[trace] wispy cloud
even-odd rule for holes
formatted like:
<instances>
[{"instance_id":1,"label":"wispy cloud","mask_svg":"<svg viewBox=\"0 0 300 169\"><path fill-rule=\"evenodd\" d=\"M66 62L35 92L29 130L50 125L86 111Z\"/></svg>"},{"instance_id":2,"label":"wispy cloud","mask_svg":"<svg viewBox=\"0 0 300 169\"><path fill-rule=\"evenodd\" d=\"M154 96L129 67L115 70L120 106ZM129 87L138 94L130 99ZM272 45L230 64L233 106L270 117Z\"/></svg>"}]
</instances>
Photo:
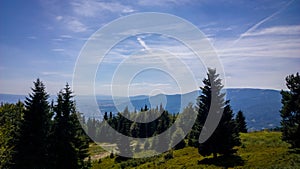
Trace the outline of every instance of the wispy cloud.
<instances>
[{"instance_id":1,"label":"wispy cloud","mask_svg":"<svg viewBox=\"0 0 300 169\"><path fill-rule=\"evenodd\" d=\"M237 57L241 59L245 57L268 57L272 58L276 57L285 58L299 58L300 48L299 49L300 43L300 38L299 40L300 32L300 25L292 25L288 26L278 26L262 29L249 33L247 38L240 40L240 42L230 47L227 45L232 43L230 39L220 39L217 45L216 43L216 47L220 56L226 59L226 57Z\"/></svg>"},{"instance_id":2,"label":"wispy cloud","mask_svg":"<svg viewBox=\"0 0 300 169\"><path fill-rule=\"evenodd\" d=\"M45 72L41 72L41 75L46 76L53 76L68 77L68 78L72 77L72 74L63 73L63 72L48 71L43 71Z\"/></svg>"},{"instance_id":3,"label":"wispy cloud","mask_svg":"<svg viewBox=\"0 0 300 169\"><path fill-rule=\"evenodd\" d=\"M100 12L106 11L116 13L130 13L135 11L132 7L125 5L123 5L117 2L103 2L99 1L91 0L89 1L80 1L72 2L71 4L75 13L81 16L90 17L94 17L100 14L102 13Z\"/></svg>"},{"instance_id":4,"label":"wispy cloud","mask_svg":"<svg viewBox=\"0 0 300 169\"><path fill-rule=\"evenodd\" d=\"M241 40L242 38L246 37L254 31L261 25L268 21L280 13L290 5L294 0L289 1L286 5L285 5L275 12L269 16L263 19L257 23L253 26L249 28L246 32L242 33L236 41L234 41L234 45L235 44Z\"/></svg>"},{"instance_id":5,"label":"wispy cloud","mask_svg":"<svg viewBox=\"0 0 300 169\"><path fill-rule=\"evenodd\" d=\"M146 45L145 41L143 41L141 37L137 37L137 40L139 43L144 49L145 50L149 51L149 47Z\"/></svg>"},{"instance_id":6,"label":"wispy cloud","mask_svg":"<svg viewBox=\"0 0 300 169\"><path fill-rule=\"evenodd\" d=\"M36 40L38 38L35 36L28 36L27 38L32 40Z\"/></svg>"},{"instance_id":7,"label":"wispy cloud","mask_svg":"<svg viewBox=\"0 0 300 169\"><path fill-rule=\"evenodd\" d=\"M65 51L65 49L59 48L50 49L53 51L56 52L61 52Z\"/></svg>"},{"instance_id":8,"label":"wispy cloud","mask_svg":"<svg viewBox=\"0 0 300 169\"><path fill-rule=\"evenodd\" d=\"M299 71L298 65L300 64L300 59L299 55L300 51L300 38L299 40L300 32L300 25L285 25L280 26L275 26L262 29L257 29L251 33L249 32L246 38L241 39L239 42L232 46L228 47L228 44L232 44L235 40L226 38L217 40L215 47L223 64L225 72L231 76L227 80L227 85L231 87L254 87L265 88L284 89L285 87L284 80L278 80L280 79L284 79L286 75ZM260 84L256 85L259 80Z\"/></svg>"},{"instance_id":9,"label":"wispy cloud","mask_svg":"<svg viewBox=\"0 0 300 169\"><path fill-rule=\"evenodd\" d=\"M244 36L258 36L275 35L273 36L280 35L300 35L300 25L288 25L286 26L279 26L271 27L254 31L250 32L249 32Z\"/></svg>"},{"instance_id":10,"label":"wispy cloud","mask_svg":"<svg viewBox=\"0 0 300 169\"><path fill-rule=\"evenodd\" d=\"M72 31L77 33L80 32L84 32L88 30L87 26L82 23L77 19L73 18L74 19L68 20L66 24L67 24L67 28Z\"/></svg>"},{"instance_id":11,"label":"wispy cloud","mask_svg":"<svg viewBox=\"0 0 300 169\"><path fill-rule=\"evenodd\" d=\"M58 21L62 20L63 18L63 16L57 16L54 18Z\"/></svg>"},{"instance_id":12,"label":"wispy cloud","mask_svg":"<svg viewBox=\"0 0 300 169\"><path fill-rule=\"evenodd\" d=\"M72 38L72 36L71 35L67 35L63 34L65 35L60 35L61 38Z\"/></svg>"},{"instance_id":13,"label":"wispy cloud","mask_svg":"<svg viewBox=\"0 0 300 169\"><path fill-rule=\"evenodd\" d=\"M138 1L138 4L144 6L163 6L178 5L182 5L189 4L193 2L193 0L142 0Z\"/></svg>"}]
</instances>

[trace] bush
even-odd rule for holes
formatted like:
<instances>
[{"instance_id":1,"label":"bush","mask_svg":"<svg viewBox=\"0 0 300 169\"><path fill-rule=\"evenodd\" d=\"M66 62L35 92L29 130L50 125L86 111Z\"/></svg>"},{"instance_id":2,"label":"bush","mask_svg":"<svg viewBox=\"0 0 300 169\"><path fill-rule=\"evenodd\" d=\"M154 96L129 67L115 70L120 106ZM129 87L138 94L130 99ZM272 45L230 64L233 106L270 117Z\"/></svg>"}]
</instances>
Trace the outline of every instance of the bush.
<instances>
[{"instance_id":1,"label":"bush","mask_svg":"<svg viewBox=\"0 0 300 169\"><path fill-rule=\"evenodd\" d=\"M110 154L110 158L114 158L114 155L113 150Z\"/></svg>"},{"instance_id":2,"label":"bush","mask_svg":"<svg viewBox=\"0 0 300 169\"><path fill-rule=\"evenodd\" d=\"M173 153L173 151L171 149L165 156L164 154L164 158L165 160L172 159L174 158Z\"/></svg>"}]
</instances>

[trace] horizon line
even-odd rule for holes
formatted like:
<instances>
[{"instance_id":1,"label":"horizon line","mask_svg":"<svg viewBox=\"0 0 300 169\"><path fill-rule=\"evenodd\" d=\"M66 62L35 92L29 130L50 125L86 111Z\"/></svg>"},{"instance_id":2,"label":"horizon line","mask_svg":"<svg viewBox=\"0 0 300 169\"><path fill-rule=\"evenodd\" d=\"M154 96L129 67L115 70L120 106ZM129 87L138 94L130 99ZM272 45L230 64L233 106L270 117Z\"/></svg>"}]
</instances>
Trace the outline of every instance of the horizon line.
<instances>
[{"instance_id":1,"label":"horizon line","mask_svg":"<svg viewBox=\"0 0 300 169\"><path fill-rule=\"evenodd\" d=\"M163 94L164 95L180 95L178 94L182 95L190 93L201 90L199 89L195 90L193 90L188 92L182 93L168 93L170 94L165 93L161 93L153 95L142 94L130 95L129 97L145 96L155 96ZM280 91L285 89L264 88L260 88L256 87L258 88L246 87L227 87L229 88L225 88L222 90L235 89L245 89L262 90L269 90ZM14 95L25 96L29 95L29 93L27 94L21 94L5 93L0 93L2 95ZM95 96L104 96L111 97L112 95L103 94L97 93L99 94L95 94ZM74 94L75 98L77 96L94 96L94 94L80 95L76 95L76 91ZM58 94L49 94L48 92L49 96L55 96ZM129 96L116 96L118 95L114 96L115 97L127 97Z\"/></svg>"}]
</instances>

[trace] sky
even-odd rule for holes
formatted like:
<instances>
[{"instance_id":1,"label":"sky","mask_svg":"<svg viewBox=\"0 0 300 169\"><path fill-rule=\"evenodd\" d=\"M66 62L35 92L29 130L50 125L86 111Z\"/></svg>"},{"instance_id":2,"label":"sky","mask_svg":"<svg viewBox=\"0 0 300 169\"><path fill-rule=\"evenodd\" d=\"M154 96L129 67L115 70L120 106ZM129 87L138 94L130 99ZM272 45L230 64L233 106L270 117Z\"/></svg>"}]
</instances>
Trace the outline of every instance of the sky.
<instances>
[{"instance_id":1,"label":"sky","mask_svg":"<svg viewBox=\"0 0 300 169\"><path fill-rule=\"evenodd\" d=\"M40 78L45 83L47 91L51 94L56 94L67 83L72 84L74 72L78 58L86 43L95 32L117 19L143 12L156 12L174 15L196 26L209 41L217 54L225 75L223 80L225 88L253 88L274 89L278 90L285 89L285 77L300 71L300 0L227 1L219 0L214 1L204 0L161 0L119 1L81 0L68 1L52 0L33 0L29 1L1 0L0 4L0 93L13 94L28 94L36 78ZM185 93L194 90L203 85L202 80L205 76L206 66L195 57L183 43L174 38L158 34L145 33L130 36L114 45L100 63L91 61L98 65L94 76L95 94L111 95L114 88L116 95L123 95L122 91L130 95L154 95L160 93ZM118 80L129 71L138 71L130 77L128 84ZM179 84L187 78L192 73L196 85ZM167 67L160 70L158 66L151 70L151 65L159 65ZM135 69L139 65L149 69ZM174 70L173 75L164 69ZM161 29L167 27L163 24ZM100 49L102 44L97 44Z\"/></svg>"}]
</instances>

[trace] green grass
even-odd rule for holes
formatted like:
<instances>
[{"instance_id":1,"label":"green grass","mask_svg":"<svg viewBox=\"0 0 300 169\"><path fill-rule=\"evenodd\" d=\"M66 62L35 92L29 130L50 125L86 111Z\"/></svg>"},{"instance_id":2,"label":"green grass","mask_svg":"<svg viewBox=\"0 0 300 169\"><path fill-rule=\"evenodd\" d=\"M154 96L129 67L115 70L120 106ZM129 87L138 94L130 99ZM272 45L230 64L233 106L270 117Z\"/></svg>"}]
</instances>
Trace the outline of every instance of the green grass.
<instances>
[{"instance_id":1,"label":"green grass","mask_svg":"<svg viewBox=\"0 0 300 169\"><path fill-rule=\"evenodd\" d=\"M289 145L281 140L281 132L273 132L263 131L261 132L256 132L244 134L241 134L242 146L237 147L238 150L236 155L229 157L224 157L220 156L216 159L214 159L210 156L205 158L199 155L198 150L192 147L187 147L183 149L165 153L159 156L142 159L132 159L117 163L114 158L107 157L93 162L93 169L108 168L135 168L139 169L152 168L205 168L247 168L251 169L260 168L267 169L296 168L300 168L300 155L288 149ZM166 158L167 153L173 153L173 158Z\"/></svg>"},{"instance_id":2,"label":"green grass","mask_svg":"<svg viewBox=\"0 0 300 169\"><path fill-rule=\"evenodd\" d=\"M100 154L106 152L105 150L98 145L94 143L93 143L89 145L89 152L90 156L92 156Z\"/></svg>"}]
</instances>

